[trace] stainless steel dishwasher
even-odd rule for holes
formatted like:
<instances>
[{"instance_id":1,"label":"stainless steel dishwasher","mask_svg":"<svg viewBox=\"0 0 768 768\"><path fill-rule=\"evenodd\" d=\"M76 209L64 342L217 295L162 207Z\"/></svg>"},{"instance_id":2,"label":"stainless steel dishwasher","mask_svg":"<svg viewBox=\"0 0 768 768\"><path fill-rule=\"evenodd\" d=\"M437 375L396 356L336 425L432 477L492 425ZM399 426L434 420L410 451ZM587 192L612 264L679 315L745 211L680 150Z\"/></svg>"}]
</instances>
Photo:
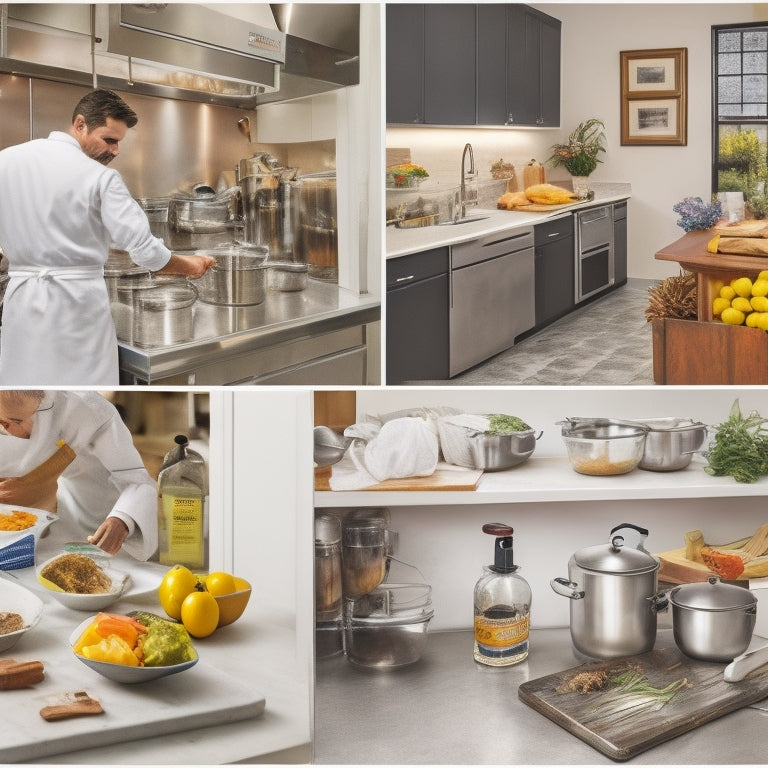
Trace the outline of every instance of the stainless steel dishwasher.
<instances>
[{"instance_id":1,"label":"stainless steel dishwasher","mask_svg":"<svg viewBox=\"0 0 768 768\"><path fill-rule=\"evenodd\" d=\"M532 226L500 232L451 247L449 332L450 338L450 357L449 372L452 377L514 345L515 337L535 326L535 281L534 231Z\"/></svg>"}]
</instances>

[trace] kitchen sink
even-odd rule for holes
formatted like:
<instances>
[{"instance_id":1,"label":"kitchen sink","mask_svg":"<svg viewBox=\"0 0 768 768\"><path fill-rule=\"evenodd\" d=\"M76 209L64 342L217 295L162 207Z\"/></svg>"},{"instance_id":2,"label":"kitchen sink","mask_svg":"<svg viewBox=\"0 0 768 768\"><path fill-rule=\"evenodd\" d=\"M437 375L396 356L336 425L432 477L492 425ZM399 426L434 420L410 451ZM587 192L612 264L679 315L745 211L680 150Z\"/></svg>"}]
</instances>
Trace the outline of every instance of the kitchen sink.
<instances>
[{"instance_id":1,"label":"kitchen sink","mask_svg":"<svg viewBox=\"0 0 768 768\"><path fill-rule=\"evenodd\" d=\"M439 223L437 226L453 226L484 220L491 217L487 215L473 215L475 216L470 216L457 220L452 220Z\"/></svg>"}]
</instances>

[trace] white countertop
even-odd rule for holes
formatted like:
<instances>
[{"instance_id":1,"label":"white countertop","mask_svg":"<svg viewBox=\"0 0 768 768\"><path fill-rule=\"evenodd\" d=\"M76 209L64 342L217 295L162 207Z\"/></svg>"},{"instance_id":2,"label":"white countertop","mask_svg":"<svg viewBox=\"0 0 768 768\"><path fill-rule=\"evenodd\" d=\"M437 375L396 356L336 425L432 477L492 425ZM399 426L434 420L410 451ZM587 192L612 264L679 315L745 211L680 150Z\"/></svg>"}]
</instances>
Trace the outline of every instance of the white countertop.
<instances>
[{"instance_id":1,"label":"white countertop","mask_svg":"<svg viewBox=\"0 0 768 768\"><path fill-rule=\"evenodd\" d=\"M606 184L594 184L595 196L593 200L576 203L565 208L557 208L550 212L529 212L492 209L468 208L467 218L471 219L476 216L485 216L485 218L465 223L399 229L392 225L386 228L386 259L395 258L422 251L468 241L493 233L520 226L527 226L560 216L567 216L578 210L606 203L617 202L631 197L631 188L629 184Z\"/></svg>"},{"instance_id":2,"label":"white countertop","mask_svg":"<svg viewBox=\"0 0 768 768\"><path fill-rule=\"evenodd\" d=\"M218 764L254 761L279 762L268 757L284 751L303 751L309 756L311 708L305 670L298 669L295 629L286 620L266 615L259 605L258 588L254 592L243 616L234 624L221 628L207 638L193 641L201 659L198 665L183 673L151 683L125 687L107 680L78 662L69 649L69 634L91 614L67 609L35 583L34 568L0 572L0 577L29 588L45 602L41 621L2 657L44 660L47 678L32 688L6 693L19 697L19 703L37 712L41 698L56 692L58 687L76 684L100 700L109 717L121 716L123 743L95 747L86 733L74 741L80 748L44 756L45 764ZM220 724L146 737L141 727L131 727L131 716L118 706L123 700L121 688L130 688L133 705L146 694L146 710L156 707L162 716L163 700L184 692L180 689L166 697L157 695L165 679L176 689L182 684L199 696L200 679L221 679L223 685L206 687L207 711L215 711L217 695L222 709L228 709L225 680L262 696L267 703L261 715L235 720L213 715L208 722ZM107 609L118 614L141 608L164 616L153 590L120 601ZM154 576L160 579L167 568L154 563L141 563L119 554L121 570L141 570L143 581ZM38 562L57 553L60 545L52 547L57 537L55 524L50 537L38 545ZM40 723L51 726L51 740L60 723ZM99 718L79 718L78 728L85 728L82 722ZM41 760L32 756L23 762L37 763ZM173 707L188 706L186 701Z\"/></svg>"}]
</instances>

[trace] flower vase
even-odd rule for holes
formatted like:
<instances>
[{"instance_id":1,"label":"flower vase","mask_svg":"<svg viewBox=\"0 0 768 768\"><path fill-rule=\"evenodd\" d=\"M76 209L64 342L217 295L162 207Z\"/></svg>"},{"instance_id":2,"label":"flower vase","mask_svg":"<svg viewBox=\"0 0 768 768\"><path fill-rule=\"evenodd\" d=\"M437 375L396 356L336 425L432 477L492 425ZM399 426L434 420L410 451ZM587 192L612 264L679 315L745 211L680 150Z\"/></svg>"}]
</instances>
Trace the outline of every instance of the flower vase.
<instances>
[{"instance_id":1,"label":"flower vase","mask_svg":"<svg viewBox=\"0 0 768 768\"><path fill-rule=\"evenodd\" d=\"M572 176L572 188L574 193L579 200L585 200L589 195L590 189L588 176Z\"/></svg>"}]
</instances>

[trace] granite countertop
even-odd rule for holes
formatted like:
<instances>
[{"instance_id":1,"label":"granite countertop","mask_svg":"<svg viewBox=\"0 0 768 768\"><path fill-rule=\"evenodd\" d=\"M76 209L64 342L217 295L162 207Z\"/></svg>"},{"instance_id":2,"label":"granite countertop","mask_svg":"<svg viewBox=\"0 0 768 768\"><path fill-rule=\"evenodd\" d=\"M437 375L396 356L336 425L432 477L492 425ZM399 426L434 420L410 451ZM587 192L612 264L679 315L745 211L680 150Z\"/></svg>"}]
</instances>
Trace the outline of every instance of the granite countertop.
<instances>
[{"instance_id":1,"label":"granite countertop","mask_svg":"<svg viewBox=\"0 0 768 768\"><path fill-rule=\"evenodd\" d=\"M519 685L584 663L573 648L567 627L532 630L530 656L519 664L502 668L485 667L473 661L473 632L466 630L430 633L425 654L417 664L390 672L359 670L341 655L316 661L314 764L570 765L616 765L612 760L522 702L516 693ZM768 741L763 702L726 715L680 735L632 758L628 764L754 764L764 762ZM660 629L659 636L670 643L671 629ZM755 637L758 646L766 641Z\"/></svg>"},{"instance_id":2,"label":"granite countertop","mask_svg":"<svg viewBox=\"0 0 768 768\"><path fill-rule=\"evenodd\" d=\"M391 224L386 229L386 259L395 258L430 249L464 242L518 226L532 225L555 217L571 215L575 211L601 204L625 200L631 197L631 185L626 183L593 183L593 190L595 195L593 200L575 203L564 208L557 207L552 212L532 212L499 210L491 207L489 201L481 199L480 205L485 207L469 208L466 223L400 229Z\"/></svg>"}]
</instances>

